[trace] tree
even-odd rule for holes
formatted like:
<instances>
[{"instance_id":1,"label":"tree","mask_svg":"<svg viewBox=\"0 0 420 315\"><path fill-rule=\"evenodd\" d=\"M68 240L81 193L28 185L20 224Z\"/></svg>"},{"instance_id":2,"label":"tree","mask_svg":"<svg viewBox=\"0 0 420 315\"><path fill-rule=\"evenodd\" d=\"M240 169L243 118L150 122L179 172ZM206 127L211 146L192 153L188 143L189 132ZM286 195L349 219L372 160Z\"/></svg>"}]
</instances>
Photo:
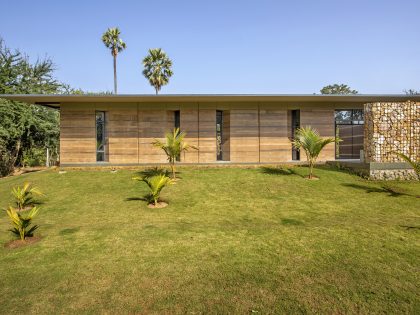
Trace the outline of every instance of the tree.
<instances>
[{"instance_id":1,"label":"tree","mask_svg":"<svg viewBox=\"0 0 420 315\"><path fill-rule=\"evenodd\" d=\"M356 90L352 90L348 85L342 84L334 84L332 85L328 85L324 87L320 90L321 94L328 95L334 94L337 95L343 95L358 94L358 91Z\"/></svg>"},{"instance_id":2,"label":"tree","mask_svg":"<svg viewBox=\"0 0 420 315\"><path fill-rule=\"evenodd\" d=\"M102 41L107 48L109 48L113 57L114 79L114 93L117 94L117 78L116 61L118 53L122 52L125 48L126 50L126 45L120 37L120 31L117 27L115 28L108 28L106 32L102 35Z\"/></svg>"},{"instance_id":3,"label":"tree","mask_svg":"<svg viewBox=\"0 0 420 315\"><path fill-rule=\"evenodd\" d=\"M167 132L165 136L165 142L160 142L162 141L156 139L152 144L156 147L160 148L164 151L167 156L168 162L170 163L172 174L172 178L176 180L175 163L176 159L181 153L190 149L198 149L194 146L192 146L185 142L184 141L186 134L185 132L180 132L179 128L175 128L172 132Z\"/></svg>"},{"instance_id":4,"label":"tree","mask_svg":"<svg viewBox=\"0 0 420 315\"><path fill-rule=\"evenodd\" d=\"M0 177L10 174L16 165L22 165L23 156L36 149L45 157L43 153L47 147L58 156L59 136L59 114L57 110L34 105L0 99ZM11 51L0 38L0 94L40 94L59 93L62 86L53 76L55 66L50 59L37 60L34 64L29 63L29 58L18 50Z\"/></svg>"},{"instance_id":5,"label":"tree","mask_svg":"<svg viewBox=\"0 0 420 315\"><path fill-rule=\"evenodd\" d=\"M173 74L171 69L172 65L172 62L164 51L160 47L155 49L149 49L149 53L143 60L143 67L144 65L143 75L148 79L150 83L155 89L157 95L162 86L168 84L170 78Z\"/></svg>"},{"instance_id":6,"label":"tree","mask_svg":"<svg viewBox=\"0 0 420 315\"><path fill-rule=\"evenodd\" d=\"M293 141L293 145L296 149L300 149L304 150L309 164L310 172L308 177L311 179L313 178L313 168L318 157L323 148L327 145L340 140L332 138L323 139L316 130L310 127L305 128L300 128L296 131L295 140Z\"/></svg>"},{"instance_id":7,"label":"tree","mask_svg":"<svg viewBox=\"0 0 420 315\"><path fill-rule=\"evenodd\" d=\"M408 95L420 95L420 91L419 91L412 89L407 89L409 90L404 90L404 93Z\"/></svg>"}]
</instances>

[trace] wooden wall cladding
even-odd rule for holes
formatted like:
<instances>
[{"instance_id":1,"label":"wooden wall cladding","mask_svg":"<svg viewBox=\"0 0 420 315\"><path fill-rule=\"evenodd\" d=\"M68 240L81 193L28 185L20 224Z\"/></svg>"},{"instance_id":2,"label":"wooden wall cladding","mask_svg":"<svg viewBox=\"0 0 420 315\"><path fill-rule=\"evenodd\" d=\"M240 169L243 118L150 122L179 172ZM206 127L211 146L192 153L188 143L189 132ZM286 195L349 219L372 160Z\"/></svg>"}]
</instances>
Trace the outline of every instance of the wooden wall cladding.
<instances>
[{"instance_id":1,"label":"wooden wall cladding","mask_svg":"<svg viewBox=\"0 0 420 315\"><path fill-rule=\"evenodd\" d=\"M199 104L195 103L170 105L162 104L103 104L61 104L61 146L60 148L62 164L96 163L95 116L96 109L106 111L106 129L108 140L107 154L109 163L122 164L153 163L167 163L166 156L162 150L155 148L151 144L155 138L163 140L166 132L174 129L174 110L180 110L180 119L181 129L187 133L186 142L199 148L182 154L180 162L191 163L216 163L216 110L223 110L226 115L225 127L229 125L230 138L226 140L223 150L228 153L231 163L267 163L286 162L291 160L290 121L290 106L284 105L280 110L278 104ZM311 106L301 106L301 126L313 126L325 137L334 137L334 107L321 106L316 109ZM319 160L334 159L335 144L330 144L320 156Z\"/></svg>"},{"instance_id":2,"label":"wooden wall cladding","mask_svg":"<svg viewBox=\"0 0 420 315\"><path fill-rule=\"evenodd\" d=\"M108 161L111 163L138 163L139 144L138 137L139 133L137 119L137 108L119 110L117 109L108 111L106 117L106 130L108 141Z\"/></svg>"},{"instance_id":3,"label":"wooden wall cladding","mask_svg":"<svg viewBox=\"0 0 420 315\"><path fill-rule=\"evenodd\" d=\"M185 141L189 144L198 148L199 146L199 141L198 134L199 136L198 114L198 110L197 106L183 109L180 112L180 129L186 133ZM199 150L190 149L189 151L185 152L181 155L181 162L190 163L199 163Z\"/></svg>"},{"instance_id":4,"label":"wooden wall cladding","mask_svg":"<svg viewBox=\"0 0 420 315\"><path fill-rule=\"evenodd\" d=\"M164 142L164 136L168 129L168 120L170 119L167 110L138 110L138 136L139 150L138 163L162 163L167 161L165 153L160 149L153 146L152 143L154 139L158 139Z\"/></svg>"},{"instance_id":5,"label":"wooden wall cladding","mask_svg":"<svg viewBox=\"0 0 420 315\"><path fill-rule=\"evenodd\" d=\"M199 142L198 140L199 148L199 153L198 151L199 159L199 163L203 163L216 162L216 111L213 109L200 109L198 114L199 128ZM181 123L182 126L182 120Z\"/></svg>"},{"instance_id":6,"label":"wooden wall cladding","mask_svg":"<svg viewBox=\"0 0 420 315\"><path fill-rule=\"evenodd\" d=\"M300 113L300 119L301 127L305 127L310 126L318 131L322 137L328 137L335 138L335 133L334 126L335 128L334 117L334 109L303 109ZM335 143L331 143L326 146L319 156L318 160L335 160ZM305 160L305 155L301 153L301 160Z\"/></svg>"},{"instance_id":7,"label":"wooden wall cladding","mask_svg":"<svg viewBox=\"0 0 420 315\"><path fill-rule=\"evenodd\" d=\"M62 105L60 113L60 163L92 163L96 162L96 152L95 129L95 109L87 109L73 108L70 106Z\"/></svg>"},{"instance_id":8,"label":"wooden wall cladding","mask_svg":"<svg viewBox=\"0 0 420 315\"><path fill-rule=\"evenodd\" d=\"M259 162L259 137L258 114L258 109L232 109L230 112L230 133L231 137L230 142L230 160L233 162Z\"/></svg>"},{"instance_id":9,"label":"wooden wall cladding","mask_svg":"<svg viewBox=\"0 0 420 315\"><path fill-rule=\"evenodd\" d=\"M289 161L291 158L291 152L292 146L289 137L289 129L291 129L288 123L288 119L287 110L260 109L260 162L266 162Z\"/></svg>"}]
</instances>

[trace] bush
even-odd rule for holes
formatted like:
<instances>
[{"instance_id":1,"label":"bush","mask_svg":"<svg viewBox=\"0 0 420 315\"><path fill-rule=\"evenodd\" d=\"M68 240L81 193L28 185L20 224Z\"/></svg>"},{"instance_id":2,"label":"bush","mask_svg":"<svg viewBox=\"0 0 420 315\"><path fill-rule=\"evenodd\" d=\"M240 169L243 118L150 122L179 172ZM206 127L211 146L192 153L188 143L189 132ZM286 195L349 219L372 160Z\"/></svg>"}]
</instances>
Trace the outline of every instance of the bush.
<instances>
[{"instance_id":1,"label":"bush","mask_svg":"<svg viewBox=\"0 0 420 315\"><path fill-rule=\"evenodd\" d=\"M10 231L14 234L18 236L22 240L26 240L24 239L28 237L32 237L34 232L38 227L38 225L34 225L31 227L32 218L33 219L37 214L40 208L34 207L27 213L18 213L13 207L9 206L9 207L6 211L9 218L12 223L13 227Z\"/></svg>"},{"instance_id":2,"label":"bush","mask_svg":"<svg viewBox=\"0 0 420 315\"><path fill-rule=\"evenodd\" d=\"M34 147L24 151L22 159L22 165L23 167L27 166L32 167L37 166L41 166L45 165L46 161L46 151L42 148L38 148Z\"/></svg>"},{"instance_id":3,"label":"bush","mask_svg":"<svg viewBox=\"0 0 420 315\"><path fill-rule=\"evenodd\" d=\"M34 200L33 195L43 195L41 191L36 187L34 187L29 183L27 182L26 181L22 187L18 186L12 188L12 195L13 195L15 199L15 203L19 211L20 210L24 210L26 206L27 207L33 205Z\"/></svg>"},{"instance_id":4,"label":"bush","mask_svg":"<svg viewBox=\"0 0 420 315\"><path fill-rule=\"evenodd\" d=\"M145 196L146 199L149 204L152 203L156 206L159 200L160 196L160 194L163 188L173 183L173 179L169 178L168 176L164 174L159 174L161 175L156 175L149 177L138 177L132 178L146 183L149 189L149 193Z\"/></svg>"}]
</instances>

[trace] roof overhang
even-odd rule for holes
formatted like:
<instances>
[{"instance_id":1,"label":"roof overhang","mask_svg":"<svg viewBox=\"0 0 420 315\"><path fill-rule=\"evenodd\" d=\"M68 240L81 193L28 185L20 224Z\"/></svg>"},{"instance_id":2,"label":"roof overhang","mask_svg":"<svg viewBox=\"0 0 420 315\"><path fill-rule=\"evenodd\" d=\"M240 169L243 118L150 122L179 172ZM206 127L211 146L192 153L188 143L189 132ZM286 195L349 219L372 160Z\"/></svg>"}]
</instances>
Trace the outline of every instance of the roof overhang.
<instances>
[{"instance_id":1,"label":"roof overhang","mask_svg":"<svg viewBox=\"0 0 420 315\"><path fill-rule=\"evenodd\" d=\"M46 106L55 108L59 108L62 103L144 103L181 102L274 102L291 103L295 102L322 103L358 103L383 102L391 102L420 101L420 95L405 95L395 94L365 95L361 94L355 95L324 95L308 94L304 95L292 94L267 94L263 95L259 94L171 94L161 95L139 94L101 95L53 95L31 94L2 94L0 98L16 101Z\"/></svg>"}]
</instances>

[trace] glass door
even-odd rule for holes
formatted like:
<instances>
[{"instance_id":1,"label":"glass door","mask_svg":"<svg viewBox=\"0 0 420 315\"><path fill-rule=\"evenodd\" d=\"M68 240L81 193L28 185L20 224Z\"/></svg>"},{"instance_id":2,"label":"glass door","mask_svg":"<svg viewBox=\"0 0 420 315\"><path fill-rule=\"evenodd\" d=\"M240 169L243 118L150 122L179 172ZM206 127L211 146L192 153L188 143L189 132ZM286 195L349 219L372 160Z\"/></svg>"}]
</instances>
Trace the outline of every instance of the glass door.
<instances>
[{"instance_id":1,"label":"glass door","mask_svg":"<svg viewBox=\"0 0 420 315\"><path fill-rule=\"evenodd\" d=\"M219 161L223 160L222 140L223 134L223 111L218 111L220 110L216 111L216 144L217 156L217 160Z\"/></svg>"}]
</instances>

